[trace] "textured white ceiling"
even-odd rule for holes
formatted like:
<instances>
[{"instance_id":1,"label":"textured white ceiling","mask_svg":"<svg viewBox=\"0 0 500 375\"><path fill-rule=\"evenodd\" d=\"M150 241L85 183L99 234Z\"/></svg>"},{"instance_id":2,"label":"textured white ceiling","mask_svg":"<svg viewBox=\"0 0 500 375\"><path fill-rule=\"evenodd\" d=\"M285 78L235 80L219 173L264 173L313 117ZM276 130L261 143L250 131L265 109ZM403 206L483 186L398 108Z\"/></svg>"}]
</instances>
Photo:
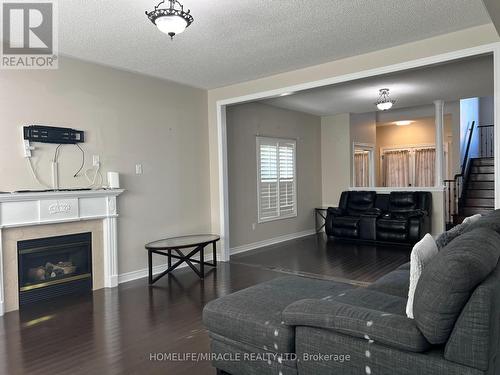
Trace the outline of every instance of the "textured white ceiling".
<instances>
[{"instance_id":1,"label":"textured white ceiling","mask_svg":"<svg viewBox=\"0 0 500 375\"><path fill-rule=\"evenodd\" d=\"M299 92L293 95L264 100L267 104L322 116L348 112L353 113L362 113L376 110L375 103L378 98L378 91L382 88L389 88L391 98L397 100L393 109L432 104L434 100L442 99L446 101L451 101L471 97L492 96L494 90L493 67L493 56L481 56L438 65L359 80Z\"/></svg>"},{"instance_id":2,"label":"textured white ceiling","mask_svg":"<svg viewBox=\"0 0 500 375\"><path fill-rule=\"evenodd\" d=\"M242 0L183 0L185 7L190 9L196 21L172 42L167 35L160 33L144 14L144 10L151 10L160 0L59 0L60 50L63 54L86 60L159 77L202 88L214 88L359 54L491 22L481 0Z\"/></svg>"}]
</instances>

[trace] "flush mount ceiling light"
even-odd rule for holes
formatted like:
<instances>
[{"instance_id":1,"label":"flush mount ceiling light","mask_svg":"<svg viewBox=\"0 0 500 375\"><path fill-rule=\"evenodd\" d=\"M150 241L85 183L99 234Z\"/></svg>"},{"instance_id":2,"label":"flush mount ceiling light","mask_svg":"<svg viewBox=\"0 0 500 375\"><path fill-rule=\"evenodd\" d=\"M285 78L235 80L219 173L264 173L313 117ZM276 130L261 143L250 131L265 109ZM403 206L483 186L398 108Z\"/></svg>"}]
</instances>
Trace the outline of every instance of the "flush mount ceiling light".
<instances>
[{"instance_id":1,"label":"flush mount ceiling light","mask_svg":"<svg viewBox=\"0 0 500 375\"><path fill-rule=\"evenodd\" d=\"M395 125L400 126L405 126L409 125L413 123L413 121L404 120L402 121L398 121L394 122Z\"/></svg>"},{"instance_id":2,"label":"flush mount ceiling light","mask_svg":"<svg viewBox=\"0 0 500 375\"><path fill-rule=\"evenodd\" d=\"M189 10L185 12L182 4L176 0L163 0L150 12L146 11L145 13L151 22L157 26L159 30L167 34L173 39L174 36L183 32L186 28L190 26L194 19ZM163 4L165 4L163 8L159 8ZM168 8L166 7L166 3L168 3Z\"/></svg>"},{"instance_id":3,"label":"flush mount ceiling light","mask_svg":"<svg viewBox=\"0 0 500 375\"><path fill-rule=\"evenodd\" d=\"M385 88L379 90L379 98L375 104L379 110L383 111L388 110L392 107L396 100L392 100L389 95L389 89Z\"/></svg>"}]
</instances>

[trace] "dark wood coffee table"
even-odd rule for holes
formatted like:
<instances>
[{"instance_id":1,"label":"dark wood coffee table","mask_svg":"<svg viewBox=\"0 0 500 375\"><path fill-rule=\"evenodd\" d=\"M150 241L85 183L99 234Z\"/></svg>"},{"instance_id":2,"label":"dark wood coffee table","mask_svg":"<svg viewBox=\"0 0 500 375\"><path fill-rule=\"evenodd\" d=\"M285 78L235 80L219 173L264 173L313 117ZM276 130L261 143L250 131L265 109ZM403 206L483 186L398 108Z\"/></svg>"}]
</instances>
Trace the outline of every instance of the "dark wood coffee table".
<instances>
[{"instance_id":1,"label":"dark wood coffee table","mask_svg":"<svg viewBox=\"0 0 500 375\"><path fill-rule=\"evenodd\" d=\"M220 240L220 236L210 234L208 235L193 235L169 238L156 241L146 244L145 247L148 253L149 284L153 284L161 278L172 271L184 262L202 279L204 278L204 265L216 267L216 242ZM168 257L168 267L165 271L153 278L153 270L152 257L153 253ZM213 256L212 263L205 262L204 257L204 251L206 246L212 244ZM195 248L186 255L180 250L181 249ZM200 255L199 260L191 258L198 253ZM192 264L194 263L199 264L199 270ZM172 265L172 259L179 260Z\"/></svg>"}]
</instances>

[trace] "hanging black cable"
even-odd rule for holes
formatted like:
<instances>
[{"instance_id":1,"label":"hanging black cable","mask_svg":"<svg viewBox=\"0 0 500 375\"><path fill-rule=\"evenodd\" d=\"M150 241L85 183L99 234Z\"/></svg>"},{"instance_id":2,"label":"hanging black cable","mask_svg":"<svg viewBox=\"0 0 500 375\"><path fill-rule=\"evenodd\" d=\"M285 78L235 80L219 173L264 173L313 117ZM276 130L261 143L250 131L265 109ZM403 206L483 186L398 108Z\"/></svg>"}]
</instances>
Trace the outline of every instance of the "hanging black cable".
<instances>
[{"instance_id":1,"label":"hanging black cable","mask_svg":"<svg viewBox=\"0 0 500 375\"><path fill-rule=\"evenodd\" d=\"M82 147L77 143L75 145L79 148L82 154L82 158L81 165L77 172L74 175L75 179L84 167L85 159L85 153Z\"/></svg>"}]
</instances>

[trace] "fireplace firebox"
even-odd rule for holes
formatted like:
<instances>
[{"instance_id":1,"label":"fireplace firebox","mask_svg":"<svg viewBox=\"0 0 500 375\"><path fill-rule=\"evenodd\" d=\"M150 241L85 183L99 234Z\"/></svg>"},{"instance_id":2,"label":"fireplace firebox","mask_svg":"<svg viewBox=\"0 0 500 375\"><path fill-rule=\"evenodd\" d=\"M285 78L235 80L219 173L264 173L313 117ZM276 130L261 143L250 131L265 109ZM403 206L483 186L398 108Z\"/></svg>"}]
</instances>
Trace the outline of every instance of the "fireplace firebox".
<instances>
[{"instance_id":1,"label":"fireplace firebox","mask_svg":"<svg viewBox=\"0 0 500 375\"><path fill-rule=\"evenodd\" d=\"M20 307L33 303L60 297L71 294L83 293L92 291L92 248L91 233L75 234L21 241L17 244L18 252L19 300Z\"/></svg>"}]
</instances>

